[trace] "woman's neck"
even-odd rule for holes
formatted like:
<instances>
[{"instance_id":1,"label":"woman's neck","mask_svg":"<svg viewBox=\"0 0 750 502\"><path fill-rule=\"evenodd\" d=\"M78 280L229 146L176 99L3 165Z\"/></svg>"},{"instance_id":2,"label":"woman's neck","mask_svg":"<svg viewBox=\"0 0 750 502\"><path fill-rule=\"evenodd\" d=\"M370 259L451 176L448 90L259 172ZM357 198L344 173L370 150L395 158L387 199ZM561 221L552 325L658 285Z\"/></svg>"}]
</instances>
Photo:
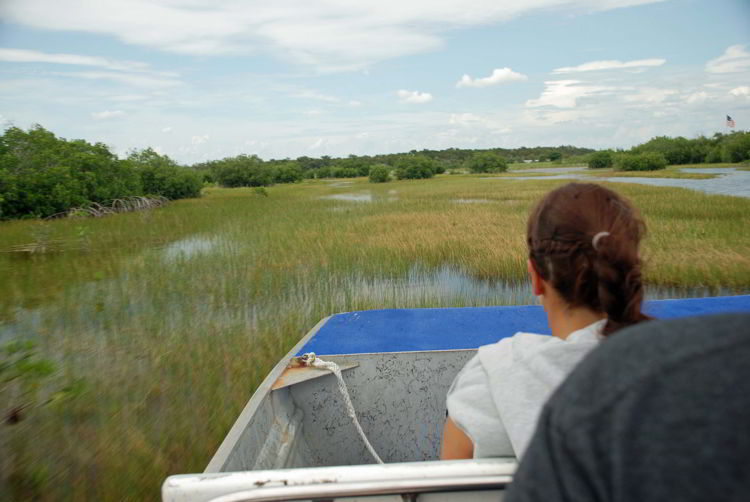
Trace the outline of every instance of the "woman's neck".
<instances>
[{"instance_id":1,"label":"woman's neck","mask_svg":"<svg viewBox=\"0 0 750 502\"><path fill-rule=\"evenodd\" d=\"M582 329L599 320L606 319L606 315L602 313L597 313L585 308L561 310L553 315L548 312L548 319L549 327L553 335L564 340L572 333L578 330Z\"/></svg>"},{"instance_id":2,"label":"woman's neck","mask_svg":"<svg viewBox=\"0 0 750 502\"><path fill-rule=\"evenodd\" d=\"M595 322L607 318L606 314L600 312L596 312L586 307L570 307L556 294L551 294L547 293L542 303L547 314L548 322L552 335L565 340L570 334Z\"/></svg>"}]
</instances>

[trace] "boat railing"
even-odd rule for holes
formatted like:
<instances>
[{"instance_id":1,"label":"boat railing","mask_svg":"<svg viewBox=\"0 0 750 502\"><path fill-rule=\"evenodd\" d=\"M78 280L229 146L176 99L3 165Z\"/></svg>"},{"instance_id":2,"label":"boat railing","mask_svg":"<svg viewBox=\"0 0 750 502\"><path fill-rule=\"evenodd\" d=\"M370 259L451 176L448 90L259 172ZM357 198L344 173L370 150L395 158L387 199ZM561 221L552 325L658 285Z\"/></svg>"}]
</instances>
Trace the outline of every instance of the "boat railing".
<instances>
[{"instance_id":1,"label":"boat railing","mask_svg":"<svg viewBox=\"0 0 750 502\"><path fill-rule=\"evenodd\" d=\"M469 460L416 462L270 470L171 476L163 483L162 496L164 502L229 502L313 500L390 495L403 496L413 499L419 494L479 491L501 492L510 484L517 465L515 458L494 458Z\"/></svg>"}]
</instances>

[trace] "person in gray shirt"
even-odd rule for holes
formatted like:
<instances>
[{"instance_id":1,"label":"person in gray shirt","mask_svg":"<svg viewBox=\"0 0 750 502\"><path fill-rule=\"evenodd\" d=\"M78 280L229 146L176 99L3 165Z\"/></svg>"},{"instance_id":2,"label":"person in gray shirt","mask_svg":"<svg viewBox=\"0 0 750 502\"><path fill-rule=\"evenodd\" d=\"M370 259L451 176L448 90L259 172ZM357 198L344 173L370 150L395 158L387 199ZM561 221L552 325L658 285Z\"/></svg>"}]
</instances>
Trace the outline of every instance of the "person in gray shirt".
<instances>
[{"instance_id":1,"label":"person in gray shirt","mask_svg":"<svg viewBox=\"0 0 750 502\"><path fill-rule=\"evenodd\" d=\"M536 430L505 500L510 502L543 501L702 501L714 500L729 501L750 500L750 313L743 313L647 322L622 330L589 354L557 390L543 408Z\"/></svg>"}]
</instances>

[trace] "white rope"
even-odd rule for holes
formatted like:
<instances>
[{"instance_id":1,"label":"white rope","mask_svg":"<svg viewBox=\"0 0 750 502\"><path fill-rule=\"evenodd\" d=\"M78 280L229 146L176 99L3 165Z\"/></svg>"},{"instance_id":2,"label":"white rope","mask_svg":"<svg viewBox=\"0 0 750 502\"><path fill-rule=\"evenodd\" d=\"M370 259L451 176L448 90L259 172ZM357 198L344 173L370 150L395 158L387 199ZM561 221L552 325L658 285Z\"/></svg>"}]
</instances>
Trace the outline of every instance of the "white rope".
<instances>
[{"instance_id":1,"label":"white rope","mask_svg":"<svg viewBox=\"0 0 750 502\"><path fill-rule=\"evenodd\" d=\"M338 387L343 397L348 414L352 420L359 434L368 450L377 462L381 464L384 463L370 443L357 418L355 410L349 395L348 390L342 376L341 370L336 363L328 361L324 361L316 357L315 353L306 353L301 358L307 365L328 370L334 374L338 382Z\"/></svg>"}]
</instances>

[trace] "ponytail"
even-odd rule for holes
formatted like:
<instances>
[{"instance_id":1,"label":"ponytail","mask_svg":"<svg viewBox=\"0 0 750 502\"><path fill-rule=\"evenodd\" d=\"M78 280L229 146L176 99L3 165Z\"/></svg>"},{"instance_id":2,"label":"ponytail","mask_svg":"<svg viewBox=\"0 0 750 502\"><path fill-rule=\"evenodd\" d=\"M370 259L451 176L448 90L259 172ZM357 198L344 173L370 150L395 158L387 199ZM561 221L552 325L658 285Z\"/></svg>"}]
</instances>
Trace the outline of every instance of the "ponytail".
<instances>
[{"instance_id":1,"label":"ponytail","mask_svg":"<svg viewBox=\"0 0 750 502\"><path fill-rule=\"evenodd\" d=\"M632 204L611 190L594 184L571 183L549 193L539 202L530 215L527 230L527 239L530 258L539 274L557 290L568 304L574 307L582 306L607 315L607 322L602 333L607 336L622 328L650 318L641 312L644 292L638 246L646 231L645 224Z\"/></svg>"}]
</instances>

